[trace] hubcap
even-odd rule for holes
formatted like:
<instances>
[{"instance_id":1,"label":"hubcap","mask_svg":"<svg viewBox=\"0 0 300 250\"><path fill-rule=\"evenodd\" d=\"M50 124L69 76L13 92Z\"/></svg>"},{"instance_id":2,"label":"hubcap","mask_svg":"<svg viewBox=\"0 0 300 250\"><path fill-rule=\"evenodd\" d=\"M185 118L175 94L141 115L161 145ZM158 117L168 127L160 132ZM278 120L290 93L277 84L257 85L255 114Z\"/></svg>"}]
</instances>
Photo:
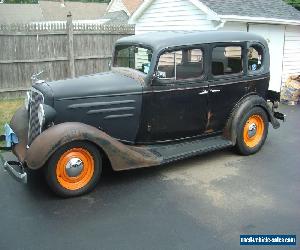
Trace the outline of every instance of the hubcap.
<instances>
[{"instance_id":1,"label":"hubcap","mask_svg":"<svg viewBox=\"0 0 300 250\"><path fill-rule=\"evenodd\" d=\"M253 137L256 133L257 129L257 127L255 123L251 123L248 128L248 134L249 138Z\"/></svg>"},{"instance_id":2,"label":"hubcap","mask_svg":"<svg viewBox=\"0 0 300 250\"><path fill-rule=\"evenodd\" d=\"M79 175L82 171L84 166L83 167L83 162L78 158L71 158L67 163L65 167L66 168L66 172L69 177L75 177Z\"/></svg>"}]
</instances>

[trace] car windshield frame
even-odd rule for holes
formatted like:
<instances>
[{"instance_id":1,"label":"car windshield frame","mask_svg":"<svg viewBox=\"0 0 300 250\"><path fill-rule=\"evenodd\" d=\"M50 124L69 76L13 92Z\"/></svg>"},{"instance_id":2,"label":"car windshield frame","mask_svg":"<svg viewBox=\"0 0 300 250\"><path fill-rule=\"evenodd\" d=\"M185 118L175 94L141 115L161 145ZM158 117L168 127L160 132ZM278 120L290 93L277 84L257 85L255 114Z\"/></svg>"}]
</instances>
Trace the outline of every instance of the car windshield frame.
<instances>
[{"instance_id":1,"label":"car windshield frame","mask_svg":"<svg viewBox=\"0 0 300 250\"><path fill-rule=\"evenodd\" d=\"M154 51L152 47L138 44L117 44L114 49L113 61L112 66L114 68L122 68L129 69L137 71L142 74L147 75L150 71L153 61L154 53ZM118 53L119 51L127 49L128 48L134 48L147 50L146 54L143 56L150 56L148 55L151 54L151 58L149 61L149 57L148 57L148 61L146 58L145 63L147 60L147 64L149 65L145 65L143 68L143 62L142 64L142 68L137 68L136 65L134 67L130 67L130 63L129 61L128 63L129 65L127 66L118 65L117 62L118 57ZM134 50L135 58L138 52L135 52ZM147 53L150 51L151 53ZM141 57L140 60L142 60ZM143 69L144 67L144 71Z\"/></svg>"}]
</instances>

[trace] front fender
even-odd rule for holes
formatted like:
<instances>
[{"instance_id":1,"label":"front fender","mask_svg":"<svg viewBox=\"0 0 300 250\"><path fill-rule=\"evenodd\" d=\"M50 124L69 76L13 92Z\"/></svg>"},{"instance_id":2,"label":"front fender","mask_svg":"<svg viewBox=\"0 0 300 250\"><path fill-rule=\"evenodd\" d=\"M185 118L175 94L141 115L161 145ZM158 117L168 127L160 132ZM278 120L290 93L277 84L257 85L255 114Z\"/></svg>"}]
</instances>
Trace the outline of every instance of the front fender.
<instances>
[{"instance_id":1,"label":"front fender","mask_svg":"<svg viewBox=\"0 0 300 250\"><path fill-rule=\"evenodd\" d=\"M234 108L227 122L226 126L224 130L224 137L225 137L230 140L234 143L235 145L237 136L236 131L237 131L237 127L243 115L249 110L254 107L260 107L265 110L269 119L269 121L275 129L279 128L280 127L280 123L278 121L274 116L273 112L272 111L265 100L261 97L257 95L250 95L240 101Z\"/></svg>"},{"instance_id":2,"label":"front fender","mask_svg":"<svg viewBox=\"0 0 300 250\"><path fill-rule=\"evenodd\" d=\"M76 122L66 122L51 127L40 134L32 143L26 153L25 162L30 169L38 169L42 167L56 150L63 145L76 140L92 142L103 150L107 155L113 169L117 171L121 170L158 165L161 160L151 152L143 148L126 145L111 137L102 131L92 126Z\"/></svg>"}]
</instances>

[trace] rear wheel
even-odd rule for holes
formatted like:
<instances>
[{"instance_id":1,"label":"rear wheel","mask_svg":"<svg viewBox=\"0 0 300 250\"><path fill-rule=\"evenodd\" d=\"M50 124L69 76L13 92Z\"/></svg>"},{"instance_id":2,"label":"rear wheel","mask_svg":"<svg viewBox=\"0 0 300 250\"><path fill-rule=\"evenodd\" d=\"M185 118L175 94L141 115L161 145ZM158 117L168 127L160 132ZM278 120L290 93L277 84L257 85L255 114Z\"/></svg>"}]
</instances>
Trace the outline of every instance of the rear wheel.
<instances>
[{"instance_id":1,"label":"rear wheel","mask_svg":"<svg viewBox=\"0 0 300 250\"><path fill-rule=\"evenodd\" d=\"M250 110L242 117L241 121L237 127L237 140L236 147L239 152L244 155L254 154L260 150L264 143L267 137L268 131L268 118L266 113L263 109L259 107L255 107Z\"/></svg>"},{"instance_id":2,"label":"rear wheel","mask_svg":"<svg viewBox=\"0 0 300 250\"><path fill-rule=\"evenodd\" d=\"M100 177L102 170L102 158L97 148L92 143L77 141L79 142L72 142L59 148L53 155L48 162L48 164L45 170L46 179L51 189L60 196L65 197L71 197L81 195L91 191L96 185Z\"/></svg>"}]
</instances>

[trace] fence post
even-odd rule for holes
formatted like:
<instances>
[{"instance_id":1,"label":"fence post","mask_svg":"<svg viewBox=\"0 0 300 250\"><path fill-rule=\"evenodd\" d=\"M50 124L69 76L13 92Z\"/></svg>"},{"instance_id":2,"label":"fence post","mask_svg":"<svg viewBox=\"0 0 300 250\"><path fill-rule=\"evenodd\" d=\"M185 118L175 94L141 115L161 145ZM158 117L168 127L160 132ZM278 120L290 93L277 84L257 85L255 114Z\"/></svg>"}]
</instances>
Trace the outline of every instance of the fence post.
<instances>
[{"instance_id":1,"label":"fence post","mask_svg":"<svg viewBox=\"0 0 300 250\"><path fill-rule=\"evenodd\" d=\"M73 30L72 15L70 11L67 16L67 26L68 44L68 55L69 63L70 77L73 78L75 77L75 63L74 54L73 37Z\"/></svg>"}]
</instances>

